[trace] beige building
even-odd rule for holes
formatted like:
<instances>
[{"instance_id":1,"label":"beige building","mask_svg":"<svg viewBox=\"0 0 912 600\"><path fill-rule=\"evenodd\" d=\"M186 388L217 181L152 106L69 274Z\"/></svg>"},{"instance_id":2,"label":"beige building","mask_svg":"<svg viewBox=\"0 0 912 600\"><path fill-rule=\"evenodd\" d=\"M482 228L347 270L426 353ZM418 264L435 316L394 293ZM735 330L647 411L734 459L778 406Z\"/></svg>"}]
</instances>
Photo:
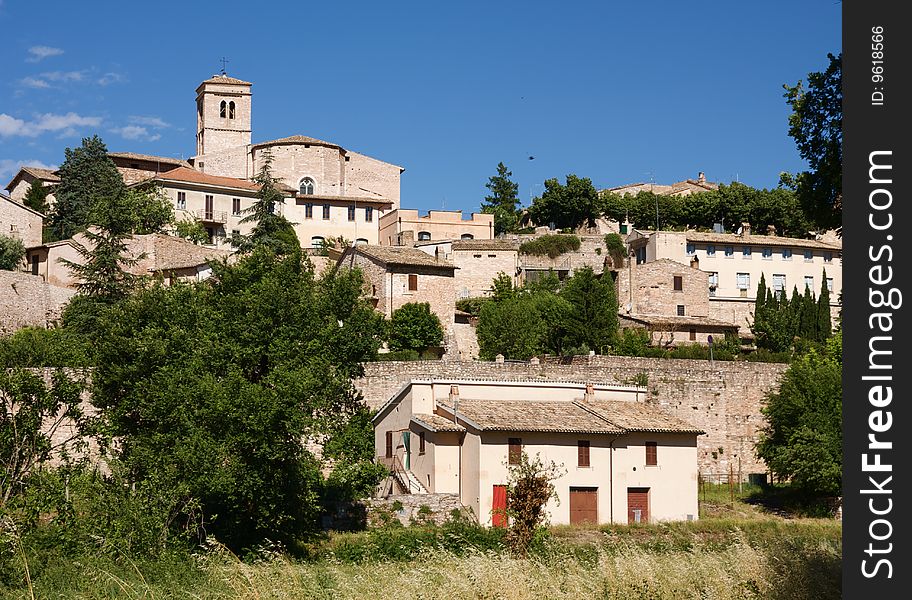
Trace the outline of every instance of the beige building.
<instances>
[{"instance_id":1,"label":"beige building","mask_svg":"<svg viewBox=\"0 0 912 600\"><path fill-rule=\"evenodd\" d=\"M27 193L33 182L37 181L41 182L42 186L48 189L49 193L47 197L48 204L53 206L54 198L54 189L60 180L55 171L48 169L33 167L21 167L17 173L5 188L9 193L11 199L21 204L24 200Z\"/></svg>"},{"instance_id":2,"label":"beige building","mask_svg":"<svg viewBox=\"0 0 912 600\"><path fill-rule=\"evenodd\" d=\"M696 179L687 179L671 184L659 184L644 182L627 184L599 191L602 193L612 193L621 195L636 194L642 192L651 192L659 195L676 196L687 196L694 193L717 190L720 185L717 183L707 181L704 173L701 171Z\"/></svg>"},{"instance_id":3,"label":"beige building","mask_svg":"<svg viewBox=\"0 0 912 600\"><path fill-rule=\"evenodd\" d=\"M415 248L433 256L441 255L444 259L453 263L456 268L454 284L457 299L488 296L492 293L492 282L501 273L506 274L515 286L519 284L519 269L518 244L509 240L445 240L415 243Z\"/></svg>"},{"instance_id":4,"label":"beige building","mask_svg":"<svg viewBox=\"0 0 912 600\"><path fill-rule=\"evenodd\" d=\"M199 281L207 278L212 273L208 261L223 259L228 256L229 252L193 244L183 239L162 234L135 235L127 241L128 258L138 260L134 264L125 266L126 270L136 275L162 278L165 285L177 281ZM39 276L46 282L54 286L75 288L79 281L64 261L82 264L83 260L78 247L88 247L91 243L84 234L78 234L72 238L27 249L26 258L31 274Z\"/></svg>"},{"instance_id":5,"label":"beige building","mask_svg":"<svg viewBox=\"0 0 912 600\"><path fill-rule=\"evenodd\" d=\"M0 194L0 234L9 237L20 240L26 248L42 244L42 234L44 215L10 198Z\"/></svg>"},{"instance_id":6,"label":"beige building","mask_svg":"<svg viewBox=\"0 0 912 600\"><path fill-rule=\"evenodd\" d=\"M392 470L391 490L414 494L435 493L457 494L462 504L472 509L481 524L503 525L497 511L505 507L509 465L518 462L521 451L546 463L554 462L565 472L555 482L557 497L546 506L552 524L653 522L697 519L697 436L703 432L645 401L646 389L609 385L585 385L580 383L452 380L412 380L399 389L373 418L377 459Z\"/></svg>"},{"instance_id":7,"label":"beige building","mask_svg":"<svg viewBox=\"0 0 912 600\"><path fill-rule=\"evenodd\" d=\"M438 254L433 256L414 248L371 245L355 245L344 250L337 263L339 267L360 268L364 275L366 296L370 299L376 309L389 319L394 311L406 303L429 303L431 311L439 318L445 333L451 332L455 313L454 265Z\"/></svg>"},{"instance_id":8,"label":"beige building","mask_svg":"<svg viewBox=\"0 0 912 600\"><path fill-rule=\"evenodd\" d=\"M431 210L425 215L421 216L418 210L406 209L397 209L382 215L379 224L379 237L381 245L392 246L409 246L418 241L463 240L490 240L494 238L493 214L472 213L467 220L460 211Z\"/></svg>"},{"instance_id":9,"label":"beige building","mask_svg":"<svg viewBox=\"0 0 912 600\"><path fill-rule=\"evenodd\" d=\"M197 170L214 175L244 179L252 179L262 167L267 155L271 157L271 168L273 176L303 196L309 195L335 199L339 203L359 201L363 208L373 201L397 209L400 196L400 176L404 169L399 166L348 150L334 143L298 135L252 144L252 83L223 75L216 75L201 83L197 90L197 151L191 162ZM345 237L351 240L358 239L352 228Z\"/></svg>"},{"instance_id":10,"label":"beige building","mask_svg":"<svg viewBox=\"0 0 912 600\"><path fill-rule=\"evenodd\" d=\"M757 287L762 273L767 287L789 297L795 287L802 294L806 286L818 296L826 284L830 295L831 310L835 315L839 309L839 295L842 289L842 250L839 242L752 234L749 224L744 223L740 234L660 231L656 232L634 230L626 239L638 265L664 259L695 266L708 274L709 317L738 325L740 336L749 336ZM826 282L822 279L826 270Z\"/></svg>"}]
</instances>

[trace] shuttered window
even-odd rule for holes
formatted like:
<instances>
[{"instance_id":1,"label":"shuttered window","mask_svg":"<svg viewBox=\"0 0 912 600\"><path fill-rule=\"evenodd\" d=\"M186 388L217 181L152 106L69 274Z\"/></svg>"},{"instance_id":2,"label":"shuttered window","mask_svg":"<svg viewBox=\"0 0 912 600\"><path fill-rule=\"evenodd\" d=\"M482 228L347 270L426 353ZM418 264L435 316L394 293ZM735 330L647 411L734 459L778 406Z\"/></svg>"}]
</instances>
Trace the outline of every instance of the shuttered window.
<instances>
[{"instance_id":1,"label":"shuttered window","mask_svg":"<svg viewBox=\"0 0 912 600\"><path fill-rule=\"evenodd\" d=\"M522 443L521 438L509 438L508 461L509 465L517 465L521 463Z\"/></svg>"},{"instance_id":2,"label":"shuttered window","mask_svg":"<svg viewBox=\"0 0 912 600\"><path fill-rule=\"evenodd\" d=\"M683 291L683 276L674 275L673 278L673 287L674 291Z\"/></svg>"},{"instance_id":3,"label":"shuttered window","mask_svg":"<svg viewBox=\"0 0 912 600\"><path fill-rule=\"evenodd\" d=\"M590 467L590 440L578 440L578 467Z\"/></svg>"},{"instance_id":4,"label":"shuttered window","mask_svg":"<svg viewBox=\"0 0 912 600\"><path fill-rule=\"evenodd\" d=\"M386 437L385 441L386 445L385 454L386 458L392 458L393 454L393 435L392 431L386 431Z\"/></svg>"},{"instance_id":5,"label":"shuttered window","mask_svg":"<svg viewBox=\"0 0 912 600\"><path fill-rule=\"evenodd\" d=\"M418 278L417 274L408 274L408 291L418 291Z\"/></svg>"},{"instance_id":6,"label":"shuttered window","mask_svg":"<svg viewBox=\"0 0 912 600\"><path fill-rule=\"evenodd\" d=\"M645 442L646 456L646 466L657 466L657 442Z\"/></svg>"},{"instance_id":7,"label":"shuttered window","mask_svg":"<svg viewBox=\"0 0 912 600\"><path fill-rule=\"evenodd\" d=\"M425 440L425 433L423 432L419 432L419 454L425 454L426 449Z\"/></svg>"}]
</instances>

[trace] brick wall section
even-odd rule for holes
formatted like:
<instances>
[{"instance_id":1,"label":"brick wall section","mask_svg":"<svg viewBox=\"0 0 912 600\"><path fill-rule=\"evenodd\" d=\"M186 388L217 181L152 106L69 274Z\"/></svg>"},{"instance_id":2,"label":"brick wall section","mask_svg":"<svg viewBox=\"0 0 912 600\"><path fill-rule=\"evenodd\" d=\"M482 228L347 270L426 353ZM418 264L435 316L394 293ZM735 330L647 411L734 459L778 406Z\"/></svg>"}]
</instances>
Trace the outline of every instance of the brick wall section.
<instances>
[{"instance_id":1,"label":"brick wall section","mask_svg":"<svg viewBox=\"0 0 912 600\"><path fill-rule=\"evenodd\" d=\"M618 271L617 282L618 301L622 309L632 300L632 315L676 315L676 305L685 305L685 316L710 317L708 286L708 274L684 264L669 260L658 260L653 262L623 268ZM674 291L674 276L681 276L682 291ZM629 282L632 276L633 288L631 295Z\"/></svg>"},{"instance_id":2,"label":"brick wall section","mask_svg":"<svg viewBox=\"0 0 912 600\"><path fill-rule=\"evenodd\" d=\"M59 319L63 309L75 292L73 290L45 283L41 277L25 273L0 270L0 334L8 334L27 326L47 327Z\"/></svg>"},{"instance_id":3,"label":"brick wall section","mask_svg":"<svg viewBox=\"0 0 912 600\"><path fill-rule=\"evenodd\" d=\"M549 380L610 383L629 382L644 372L648 376L649 401L657 403L677 416L705 430L707 435L698 436L698 463L702 472L728 472L729 466L737 473L739 457L742 473L765 472L767 467L754 455L753 445L764 422L760 410L764 396L770 391L778 389L779 379L788 366L784 364L734 362L667 359L603 356L578 356L567 362L547 359L536 365L527 362L431 361L369 363L365 365L365 375L355 382L371 409L387 401L397 389L410 379L435 378L527 380Z\"/></svg>"}]
</instances>

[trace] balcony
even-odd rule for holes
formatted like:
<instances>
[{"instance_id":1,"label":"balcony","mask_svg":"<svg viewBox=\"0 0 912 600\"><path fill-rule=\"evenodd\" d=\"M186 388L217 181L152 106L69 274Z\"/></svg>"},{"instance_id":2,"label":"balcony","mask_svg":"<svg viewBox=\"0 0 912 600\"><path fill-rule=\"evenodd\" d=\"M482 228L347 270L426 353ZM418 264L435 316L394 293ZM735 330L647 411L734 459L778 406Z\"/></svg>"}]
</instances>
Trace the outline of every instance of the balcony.
<instances>
[{"instance_id":1,"label":"balcony","mask_svg":"<svg viewBox=\"0 0 912 600\"><path fill-rule=\"evenodd\" d=\"M223 224L227 223L227 218L228 214L227 211L216 211L198 210L192 212L193 216L200 221L204 223L210 223Z\"/></svg>"}]
</instances>

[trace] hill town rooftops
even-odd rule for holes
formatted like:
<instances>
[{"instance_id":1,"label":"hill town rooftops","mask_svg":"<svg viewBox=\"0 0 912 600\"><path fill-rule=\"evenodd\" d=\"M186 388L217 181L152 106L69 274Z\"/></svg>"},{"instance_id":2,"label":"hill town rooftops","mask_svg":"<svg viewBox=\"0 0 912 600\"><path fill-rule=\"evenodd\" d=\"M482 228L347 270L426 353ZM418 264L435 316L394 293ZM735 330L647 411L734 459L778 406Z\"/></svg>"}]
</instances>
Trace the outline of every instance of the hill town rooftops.
<instances>
[{"instance_id":1,"label":"hill town rooftops","mask_svg":"<svg viewBox=\"0 0 912 600\"><path fill-rule=\"evenodd\" d=\"M108 156L115 159L121 159L156 163L162 165L167 165L173 167L190 167L190 164L185 160L173 158L127 152L109 152Z\"/></svg>"},{"instance_id":2,"label":"hill town rooftops","mask_svg":"<svg viewBox=\"0 0 912 600\"><path fill-rule=\"evenodd\" d=\"M340 259L341 263L347 255L361 254L385 264L390 265L433 267L450 270L455 270L455 265L442 259L438 259L420 250L408 247L359 244L346 250Z\"/></svg>"}]
</instances>

